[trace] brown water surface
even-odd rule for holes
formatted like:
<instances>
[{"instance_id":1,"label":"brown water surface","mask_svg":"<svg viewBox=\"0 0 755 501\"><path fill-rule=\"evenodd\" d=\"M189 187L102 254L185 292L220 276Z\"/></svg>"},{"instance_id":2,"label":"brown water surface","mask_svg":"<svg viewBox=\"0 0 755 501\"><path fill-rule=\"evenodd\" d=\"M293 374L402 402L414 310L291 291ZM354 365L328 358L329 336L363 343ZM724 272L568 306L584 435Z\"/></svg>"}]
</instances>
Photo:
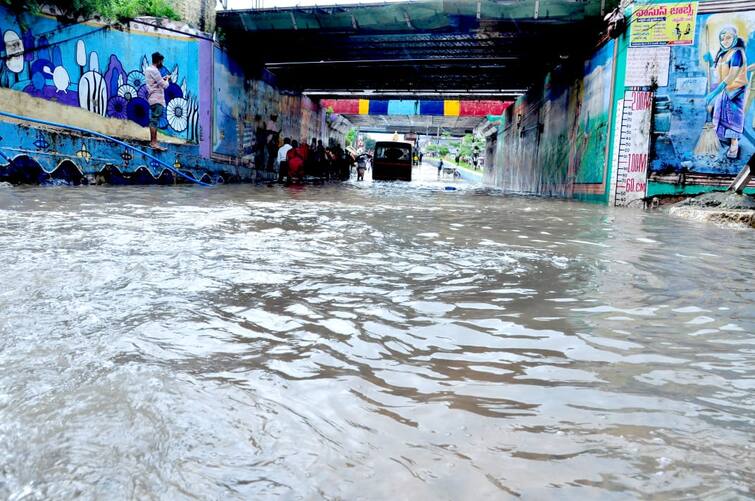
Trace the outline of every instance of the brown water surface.
<instances>
[{"instance_id":1,"label":"brown water surface","mask_svg":"<svg viewBox=\"0 0 755 501\"><path fill-rule=\"evenodd\" d=\"M754 234L673 219L664 215L553 200L505 196L466 185L444 192L442 182L293 187L0 188L0 498L27 499L496 499L520 496L526 499L743 498L754 495L755 379Z\"/></svg>"}]
</instances>

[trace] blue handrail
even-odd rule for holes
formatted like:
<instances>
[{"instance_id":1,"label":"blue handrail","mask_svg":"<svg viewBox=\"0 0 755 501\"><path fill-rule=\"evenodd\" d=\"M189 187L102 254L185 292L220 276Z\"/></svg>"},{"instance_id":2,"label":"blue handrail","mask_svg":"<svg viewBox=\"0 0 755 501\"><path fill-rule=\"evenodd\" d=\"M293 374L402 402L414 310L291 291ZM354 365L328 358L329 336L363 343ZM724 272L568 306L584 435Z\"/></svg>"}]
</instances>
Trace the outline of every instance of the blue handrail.
<instances>
[{"instance_id":1,"label":"blue handrail","mask_svg":"<svg viewBox=\"0 0 755 501\"><path fill-rule=\"evenodd\" d=\"M165 167L170 171L183 178L202 186L212 186L212 183L207 183L181 172L165 162L156 157L125 142L107 135L91 130L70 125L46 121L44 120L31 118L2 111L0 111L0 116L2 116L18 120L67 129L87 134L108 140L141 154L150 159Z\"/></svg>"}]
</instances>

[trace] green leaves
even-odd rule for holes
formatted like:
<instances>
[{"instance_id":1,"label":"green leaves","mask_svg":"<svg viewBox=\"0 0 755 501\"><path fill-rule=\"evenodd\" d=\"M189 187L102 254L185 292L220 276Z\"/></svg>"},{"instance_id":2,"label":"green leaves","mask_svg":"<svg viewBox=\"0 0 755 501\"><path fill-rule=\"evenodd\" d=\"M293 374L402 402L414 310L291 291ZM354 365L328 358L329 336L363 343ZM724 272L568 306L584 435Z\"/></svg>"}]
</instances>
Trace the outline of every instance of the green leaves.
<instances>
[{"instance_id":1,"label":"green leaves","mask_svg":"<svg viewBox=\"0 0 755 501\"><path fill-rule=\"evenodd\" d=\"M167 18L176 20L180 18L167 0L59 0L48 2L41 0L0 0L0 4L7 6L15 12L19 13L23 12L38 13L44 4L51 5L59 8L65 16L74 19L81 18L88 19L96 15L109 19L115 19L123 22L141 16L150 16Z\"/></svg>"},{"instance_id":2,"label":"green leaves","mask_svg":"<svg viewBox=\"0 0 755 501\"><path fill-rule=\"evenodd\" d=\"M357 132L356 128L351 128L348 132L345 137L345 142L346 146L354 146L356 142Z\"/></svg>"},{"instance_id":3,"label":"green leaves","mask_svg":"<svg viewBox=\"0 0 755 501\"><path fill-rule=\"evenodd\" d=\"M485 143L482 138L476 137L471 134L466 134L462 140L458 148L458 152L461 157L466 158L471 158L476 148L478 154L485 150Z\"/></svg>"}]
</instances>

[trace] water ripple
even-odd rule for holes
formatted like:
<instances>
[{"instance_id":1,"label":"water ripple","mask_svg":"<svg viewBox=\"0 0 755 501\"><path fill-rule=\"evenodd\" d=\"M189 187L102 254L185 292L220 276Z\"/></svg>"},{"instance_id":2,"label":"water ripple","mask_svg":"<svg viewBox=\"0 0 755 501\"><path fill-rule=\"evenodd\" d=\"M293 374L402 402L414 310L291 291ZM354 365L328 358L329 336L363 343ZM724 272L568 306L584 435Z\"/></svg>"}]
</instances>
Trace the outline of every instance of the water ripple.
<instances>
[{"instance_id":1,"label":"water ripple","mask_svg":"<svg viewBox=\"0 0 755 501\"><path fill-rule=\"evenodd\" d=\"M755 236L646 213L522 197L464 187L449 194L433 183L307 187L299 190L231 185L215 189L161 188L13 189L0 207L0 245L5 260L0 275L0 497L13 499L106 498L246 499L271 497L344 499L581 498L747 498L754 486L752 432L755 421L755 313L751 257Z\"/></svg>"}]
</instances>

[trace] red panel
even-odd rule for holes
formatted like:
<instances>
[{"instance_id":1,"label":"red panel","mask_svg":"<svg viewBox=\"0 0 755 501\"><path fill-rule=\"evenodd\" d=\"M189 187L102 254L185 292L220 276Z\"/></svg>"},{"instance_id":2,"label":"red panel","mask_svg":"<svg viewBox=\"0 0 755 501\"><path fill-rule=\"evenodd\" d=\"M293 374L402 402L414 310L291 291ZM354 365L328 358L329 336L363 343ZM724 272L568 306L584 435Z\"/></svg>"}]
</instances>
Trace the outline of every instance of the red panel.
<instances>
[{"instance_id":1,"label":"red panel","mask_svg":"<svg viewBox=\"0 0 755 501\"><path fill-rule=\"evenodd\" d=\"M477 101L461 101L460 116L476 116L501 115L512 102L506 101L484 100Z\"/></svg>"},{"instance_id":2,"label":"red panel","mask_svg":"<svg viewBox=\"0 0 755 501\"><path fill-rule=\"evenodd\" d=\"M326 99L321 101L322 107L326 109L332 107L334 112L340 114L359 114L359 99L338 99L332 100Z\"/></svg>"}]
</instances>

